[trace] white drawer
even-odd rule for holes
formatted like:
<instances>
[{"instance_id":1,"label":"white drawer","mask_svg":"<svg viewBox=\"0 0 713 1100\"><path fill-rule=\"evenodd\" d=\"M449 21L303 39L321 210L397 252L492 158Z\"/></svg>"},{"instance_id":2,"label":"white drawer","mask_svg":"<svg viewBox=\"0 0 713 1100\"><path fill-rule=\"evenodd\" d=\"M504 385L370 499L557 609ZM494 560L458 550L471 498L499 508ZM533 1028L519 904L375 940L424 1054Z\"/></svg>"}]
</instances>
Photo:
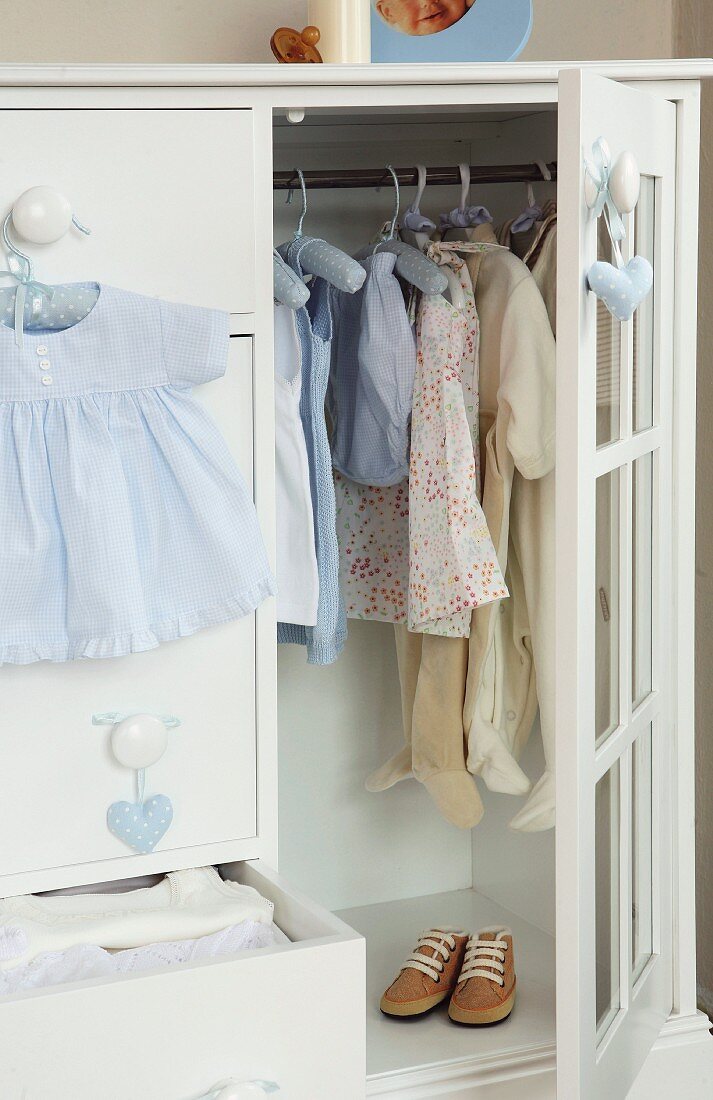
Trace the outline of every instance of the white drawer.
<instances>
[{"instance_id":1,"label":"white drawer","mask_svg":"<svg viewBox=\"0 0 713 1100\"><path fill-rule=\"evenodd\" d=\"M69 198L76 216L93 231L87 238L74 229L51 247L16 242L36 260L36 276L45 283L92 280L171 300L243 313L254 311L255 230L254 226L253 119L251 110L229 109L91 109L0 110L0 212L3 218L21 192L35 185L53 185Z\"/></svg>"},{"instance_id":2,"label":"white drawer","mask_svg":"<svg viewBox=\"0 0 713 1100\"><path fill-rule=\"evenodd\" d=\"M229 845L257 835L256 778L255 615L147 651L117 659L7 666L0 669L0 754L4 777L0 782L0 895L27 892L254 856L260 853ZM146 795L164 793L173 801L175 820L152 854L139 856L110 833L106 823L107 808L116 800L134 800L134 773L118 765L109 750L109 727L92 725L92 713L119 711L175 714L182 724L170 732L167 753L147 773ZM196 391L219 425L250 488L253 480L252 341L246 337L232 338L227 376ZM219 844L220 850L199 850Z\"/></svg>"},{"instance_id":3,"label":"white drawer","mask_svg":"<svg viewBox=\"0 0 713 1100\"><path fill-rule=\"evenodd\" d=\"M195 1100L224 1079L275 1081L280 1087L279 1100L363 1100L365 1093L365 941L330 913L299 896L274 873L257 864L233 864L222 872L252 886L274 902L276 922L294 942L288 945L131 977L83 982L0 1001L0 1097L7 1100L119 1100L134 1096L154 1100Z\"/></svg>"}]
</instances>

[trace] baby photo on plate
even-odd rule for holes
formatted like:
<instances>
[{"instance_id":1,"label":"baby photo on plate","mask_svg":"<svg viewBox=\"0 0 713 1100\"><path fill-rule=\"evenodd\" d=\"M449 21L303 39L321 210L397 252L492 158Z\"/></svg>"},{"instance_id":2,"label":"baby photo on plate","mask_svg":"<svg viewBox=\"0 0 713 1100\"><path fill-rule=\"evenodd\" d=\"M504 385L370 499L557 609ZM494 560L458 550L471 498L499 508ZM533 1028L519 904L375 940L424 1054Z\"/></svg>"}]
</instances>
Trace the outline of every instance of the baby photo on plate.
<instances>
[{"instance_id":1,"label":"baby photo on plate","mask_svg":"<svg viewBox=\"0 0 713 1100\"><path fill-rule=\"evenodd\" d=\"M463 18L477 0L375 0L376 11L389 26L405 34L418 36L434 34L446 30Z\"/></svg>"},{"instance_id":2,"label":"baby photo on plate","mask_svg":"<svg viewBox=\"0 0 713 1100\"><path fill-rule=\"evenodd\" d=\"M533 0L371 0L372 62L403 62L506 61L518 56L531 34L533 15Z\"/></svg>"}]
</instances>

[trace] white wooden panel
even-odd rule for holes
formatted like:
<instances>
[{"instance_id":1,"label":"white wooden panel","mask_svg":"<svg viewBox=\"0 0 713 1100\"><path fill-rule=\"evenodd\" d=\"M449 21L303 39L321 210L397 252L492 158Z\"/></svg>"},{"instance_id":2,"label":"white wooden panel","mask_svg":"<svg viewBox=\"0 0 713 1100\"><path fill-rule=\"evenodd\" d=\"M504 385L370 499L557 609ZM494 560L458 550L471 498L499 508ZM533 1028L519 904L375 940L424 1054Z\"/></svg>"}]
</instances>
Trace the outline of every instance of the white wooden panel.
<instances>
[{"instance_id":1,"label":"white wooden panel","mask_svg":"<svg viewBox=\"0 0 713 1100\"><path fill-rule=\"evenodd\" d=\"M171 850L254 836L256 827L255 628L253 615L147 651L118 659L3 667L0 671L0 757L4 762L0 802L0 867L3 877L24 871L100 861L113 861L111 868L98 869L94 878L138 874L137 857L108 832L105 820L109 803L133 797L133 773L116 764L108 748L109 728L91 726L94 711L142 711L177 714L183 725L169 733L169 747L163 758L147 772L147 793L165 793L173 800L175 821L157 849L166 854L163 861L151 857L152 871L174 867ZM252 340L232 338L227 376L195 391L197 397L214 416L249 486L252 482ZM50 888L53 882L43 878L41 888ZM194 851L194 863L200 862L201 851Z\"/></svg>"},{"instance_id":2,"label":"white wooden panel","mask_svg":"<svg viewBox=\"0 0 713 1100\"><path fill-rule=\"evenodd\" d=\"M250 110L122 110L88 109L84 110L4 110L0 112L0 212L3 218L21 192L38 184L55 186L68 197L78 218L93 231L89 238L73 229L55 245L25 248L35 261L37 277L47 283L87 279L195 305L213 306L240 313L254 310L253 125Z\"/></svg>"},{"instance_id":3,"label":"white wooden panel","mask_svg":"<svg viewBox=\"0 0 713 1100\"><path fill-rule=\"evenodd\" d=\"M367 938L367 1096L397 1095L404 1100L425 1100L458 1092L458 1085L470 1085L474 1095L488 1100L501 1095L494 1087L502 1079L525 1078L530 1088L501 1094L511 1100L532 1100L539 1096L528 1075L553 1074L555 1059L555 939L474 889L424 896L340 911L339 917ZM379 998L392 981L423 929L446 925L477 933L478 929L499 924L512 927L517 985L516 1005L507 1023L500 1027L471 1028L454 1026L447 1016L446 1005L407 1025L379 1012Z\"/></svg>"},{"instance_id":4,"label":"white wooden panel","mask_svg":"<svg viewBox=\"0 0 713 1100\"><path fill-rule=\"evenodd\" d=\"M382 793L369 793L364 786L365 777L403 745L403 733L393 628L387 624L354 621L349 623L350 638L338 662L329 668L307 667L304 651L292 646L279 646L279 756L280 790L279 823L281 869L324 905L335 908L375 903L427 893L461 889L472 883L470 832L456 829L442 818L423 786L411 778Z\"/></svg>"},{"instance_id":5,"label":"white wooden panel","mask_svg":"<svg viewBox=\"0 0 713 1100\"><path fill-rule=\"evenodd\" d=\"M336 918L293 892L281 879L258 866L227 869L230 876L247 882L275 903L275 920L294 943L203 963L191 963L134 977L76 983L0 1001L0 1032L2 1036L0 1094L4 1100L47 1100L52 1097L80 1100L123 1100L127 1097L145 1097L154 1100L195 1100L222 1079L266 1079L278 1083L284 1100L362 1100L365 1086L364 942Z\"/></svg>"},{"instance_id":6,"label":"white wooden panel","mask_svg":"<svg viewBox=\"0 0 713 1100\"><path fill-rule=\"evenodd\" d=\"M667 644L671 634L670 565L672 370L674 174L676 145L675 108L663 97L626 88L589 73L567 71L560 78L558 198L557 567L557 838L558 1096L565 1100L624 1099L672 1006L672 962L670 841L672 829L669 798L672 686ZM586 274L596 257L596 226L584 203L584 158L600 136L608 141L615 159L624 149L634 152L643 175L657 178L655 328L659 432L646 433L660 465L653 520L657 575L653 593L655 631L654 694L646 705L659 724L653 835L655 934L654 955L637 986L632 988L630 952L631 892L630 781L630 742L649 728L631 712L631 670L630 463L638 452L631 440L632 325L623 325L619 439L596 455L596 298L587 290ZM597 684L595 622L597 518L596 476L619 468L618 521L611 536L618 561L619 595L615 603L617 708L613 732L597 753L595 731L595 691ZM602 959L597 960L597 898L606 899L605 885L612 895L612 1007L606 1032L597 1046L597 963L604 960L606 936L599 936ZM620 785L595 802L595 786L606 765L616 768ZM613 826L603 839L595 815L609 804ZM602 861L594 851L597 838L604 853L608 843L616 858Z\"/></svg>"}]
</instances>

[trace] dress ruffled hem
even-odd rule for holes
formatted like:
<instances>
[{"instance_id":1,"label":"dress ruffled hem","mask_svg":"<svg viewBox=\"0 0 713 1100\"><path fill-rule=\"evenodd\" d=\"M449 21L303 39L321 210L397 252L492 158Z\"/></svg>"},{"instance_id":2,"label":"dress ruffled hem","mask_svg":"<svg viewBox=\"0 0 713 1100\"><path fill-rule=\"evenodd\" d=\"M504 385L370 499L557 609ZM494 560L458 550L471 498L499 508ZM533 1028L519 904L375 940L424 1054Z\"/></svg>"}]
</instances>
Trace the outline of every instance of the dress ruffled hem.
<instances>
[{"instance_id":1,"label":"dress ruffled hem","mask_svg":"<svg viewBox=\"0 0 713 1100\"><path fill-rule=\"evenodd\" d=\"M276 594L276 583L270 575L240 594L210 607L176 616L120 635L95 638L69 639L58 642L43 642L0 645L0 664L24 665L43 660L58 662L88 658L95 659L119 657L155 649L162 643L189 636L202 629L242 618L251 613L268 597Z\"/></svg>"}]
</instances>

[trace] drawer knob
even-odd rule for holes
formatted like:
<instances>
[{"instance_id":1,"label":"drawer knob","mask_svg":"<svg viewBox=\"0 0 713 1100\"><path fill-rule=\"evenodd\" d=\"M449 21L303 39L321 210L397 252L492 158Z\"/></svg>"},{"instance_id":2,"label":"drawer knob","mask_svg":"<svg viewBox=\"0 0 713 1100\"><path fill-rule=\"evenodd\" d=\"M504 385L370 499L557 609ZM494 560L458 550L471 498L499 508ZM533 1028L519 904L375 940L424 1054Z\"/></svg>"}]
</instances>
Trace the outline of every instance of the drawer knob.
<instances>
[{"instance_id":1,"label":"drawer knob","mask_svg":"<svg viewBox=\"0 0 713 1100\"><path fill-rule=\"evenodd\" d=\"M114 757L120 764L136 773L137 800L133 802L123 801L112 803L107 811L107 824L110 831L119 839L137 852L144 854L152 852L168 830L173 819L173 807L170 797L157 792L145 801L146 769L164 756L168 742L168 729L180 725L180 720L172 715L158 717L147 713L131 714L115 712L93 714L92 721L94 725L112 725L111 746Z\"/></svg>"},{"instance_id":2,"label":"drawer knob","mask_svg":"<svg viewBox=\"0 0 713 1100\"><path fill-rule=\"evenodd\" d=\"M15 201L12 212L12 222L17 233L26 240L38 244L50 244L60 240L69 230L73 224L82 232L88 235L90 231L78 221L74 215L69 200L60 192L49 186L35 186L24 192Z\"/></svg>"},{"instance_id":3,"label":"drawer knob","mask_svg":"<svg viewBox=\"0 0 713 1100\"><path fill-rule=\"evenodd\" d=\"M273 1082L257 1080L241 1082L234 1079L220 1082L209 1092L199 1100L256 1100L257 1096L280 1092L279 1086Z\"/></svg>"},{"instance_id":4,"label":"drawer knob","mask_svg":"<svg viewBox=\"0 0 713 1100\"><path fill-rule=\"evenodd\" d=\"M168 733L166 725L161 719L149 714L137 714L126 718L115 725L111 734L111 749L117 761L125 767L137 770L151 766L160 760L165 753L168 743Z\"/></svg>"}]
</instances>

